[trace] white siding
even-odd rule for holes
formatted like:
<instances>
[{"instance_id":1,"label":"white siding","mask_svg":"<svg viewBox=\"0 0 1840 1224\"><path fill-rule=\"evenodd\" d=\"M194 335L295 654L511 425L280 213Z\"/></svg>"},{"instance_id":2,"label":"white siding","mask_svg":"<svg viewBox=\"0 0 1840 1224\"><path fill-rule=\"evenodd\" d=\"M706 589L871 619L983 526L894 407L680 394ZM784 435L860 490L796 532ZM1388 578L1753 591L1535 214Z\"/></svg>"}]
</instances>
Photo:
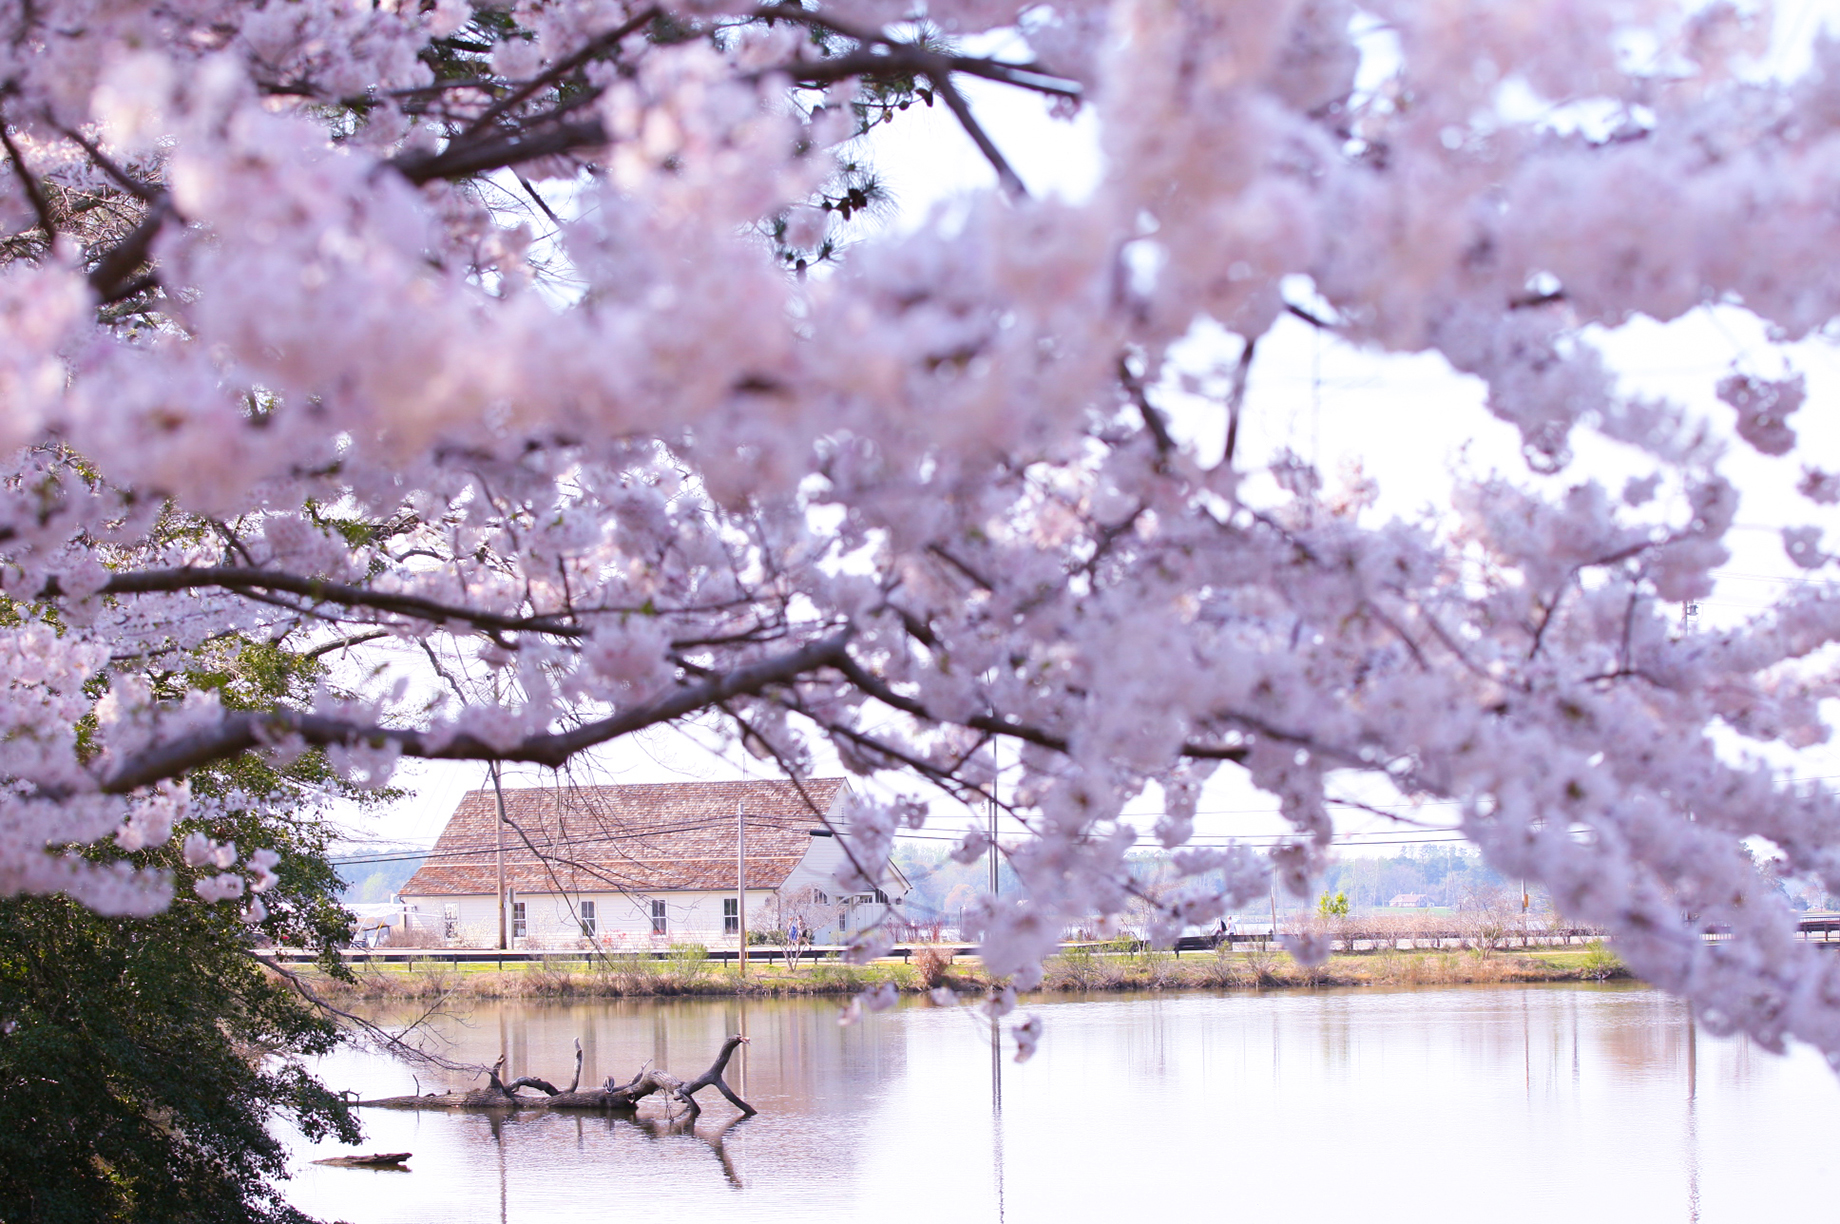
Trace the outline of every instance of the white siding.
<instances>
[{"instance_id":1,"label":"white siding","mask_svg":"<svg viewBox=\"0 0 1840 1224\"><path fill-rule=\"evenodd\" d=\"M525 936L512 942L519 947L578 947L585 942L575 907L584 901L594 902L595 940L608 949L664 947L674 943L699 943L709 947L734 947L735 937L724 930L724 901L734 899L734 890L719 891L639 893L584 893L561 896L551 893L517 893L512 902L525 905ZM418 936L428 944L494 948L499 937L494 897L490 895L418 896L404 894ZM749 889L747 897L750 928L772 907L773 891ZM665 933L653 934L652 901L665 903ZM445 938L444 908L452 905L459 915L454 939ZM512 930L508 905L507 932Z\"/></svg>"},{"instance_id":2,"label":"white siding","mask_svg":"<svg viewBox=\"0 0 1840 1224\"><path fill-rule=\"evenodd\" d=\"M595 939L604 948L661 948L673 943L699 943L712 948L735 947L735 937L724 930L724 901L736 895L731 890L663 891L652 893L586 892L564 896L552 893L517 893L514 900L525 905L525 936L511 940L514 947L580 947L585 941L574 909L582 900L595 903ZM499 930L494 895L424 896L403 894L415 937L426 946L496 947ZM747 896L748 930L764 930L780 926L777 899L812 887L838 898L833 876L846 860L841 846L835 837L811 837L809 848L779 890L749 888ZM818 942L837 942L886 915L888 907L870 901L845 904L840 921L813 933ZM661 935L653 934L652 901L664 901L666 931ZM447 937L446 908L452 906L456 914L453 937ZM513 932L508 906L506 930ZM899 893L888 894L898 903Z\"/></svg>"}]
</instances>

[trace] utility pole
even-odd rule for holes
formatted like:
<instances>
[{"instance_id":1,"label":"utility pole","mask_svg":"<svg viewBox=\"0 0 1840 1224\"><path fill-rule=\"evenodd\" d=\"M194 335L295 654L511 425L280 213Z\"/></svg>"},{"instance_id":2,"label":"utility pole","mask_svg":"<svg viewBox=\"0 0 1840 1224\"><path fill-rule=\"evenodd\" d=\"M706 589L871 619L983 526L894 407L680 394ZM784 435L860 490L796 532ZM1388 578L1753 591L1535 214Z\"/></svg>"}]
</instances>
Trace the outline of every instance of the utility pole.
<instances>
[{"instance_id":1,"label":"utility pole","mask_svg":"<svg viewBox=\"0 0 1840 1224\"><path fill-rule=\"evenodd\" d=\"M1271 930L1267 946L1275 945L1278 937L1278 927L1275 903L1275 883L1268 885L1268 899L1270 904L1271 920Z\"/></svg>"},{"instance_id":2,"label":"utility pole","mask_svg":"<svg viewBox=\"0 0 1840 1224\"><path fill-rule=\"evenodd\" d=\"M745 977L747 970L747 932L746 921L745 808L745 796L738 800L737 811L737 912L738 964L740 976Z\"/></svg>"},{"instance_id":3,"label":"utility pole","mask_svg":"<svg viewBox=\"0 0 1840 1224\"><path fill-rule=\"evenodd\" d=\"M498 762L490 762L489 769L495 795L497 815L496 834L496 875L498 914L498 949L502 951L508 949L506 883L504 855L504 830L506 823L506 814Z\"/></svg>"},{"instance_id":4,"label":"utility pole","mask_svg":"<svg viewBox=\"0 0 1840 1224\"><path fill-rule=\"evenodd\" d=\"M988 801L988 815L990 848L988 854L988 886L991 897L995 898L999 891L999 866L997 842L997 815L998 811L993 782L993 792Z\"/></svg>"}]
</instances>

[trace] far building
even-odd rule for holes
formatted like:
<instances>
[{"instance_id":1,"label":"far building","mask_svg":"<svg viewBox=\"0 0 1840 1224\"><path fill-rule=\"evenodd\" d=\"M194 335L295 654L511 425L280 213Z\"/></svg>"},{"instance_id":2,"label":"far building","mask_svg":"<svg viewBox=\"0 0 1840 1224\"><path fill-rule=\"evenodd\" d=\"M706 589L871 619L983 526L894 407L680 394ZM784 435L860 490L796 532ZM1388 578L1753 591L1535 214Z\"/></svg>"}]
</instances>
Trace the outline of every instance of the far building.
<instances>
[{"instance_id":1,"label":"far building","mask_svg":"<svg viewBox=\"0 0 1840 1224\"><path fill-rule=\"evenodd\" d=\"M686 943L734 948L739 938L737 812L743 813L747 928L751 931L787 931L794 923L816 943L835 943L891 913L907 893L908 883L890 864L887 889L838 896L833 878L846 857L837 837L849 792L845 778L802 781L703 782L504 790L503 849L507 944L519 948L585 947L646 949ZM499 937L497 860L501 832L495 793L487 788L464 795L425 862L400 891L411 939L426 946L495 947Z\"/></svg>"},{"instance_id":2,"label":"far building","mask_svg":"<svg viewBox=\"0 0 1840 1224\"><path fill-rule=\"evenodd\" d=\"M1390 908L1428 908L1431 904L1430 898L1422 894L1397 894L1387 903Z\"/></svg>"}]
</instances>

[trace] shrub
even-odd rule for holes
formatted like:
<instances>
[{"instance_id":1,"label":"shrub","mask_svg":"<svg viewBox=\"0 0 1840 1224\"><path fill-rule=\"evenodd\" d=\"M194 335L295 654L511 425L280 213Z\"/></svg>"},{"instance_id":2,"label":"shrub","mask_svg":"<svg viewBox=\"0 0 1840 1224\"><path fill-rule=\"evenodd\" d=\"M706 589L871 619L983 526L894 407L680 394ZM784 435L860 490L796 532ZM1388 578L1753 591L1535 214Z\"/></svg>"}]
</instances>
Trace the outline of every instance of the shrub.
<instances>
[{"instance_id":1,"label":"shrub","mask_svg":"<svg viewBox=\"0 0 1840 1224\"><path fill-rule=\"evenodd\" d=\"M699 943L675 943L669 946L666 963L671 974L683 984L698 982L709 969L707 947Z\"/></svg>"},{"instance_id":2,"label":"shrub","mask_svg":"<svg viewBox=\"0 0 1840 1224\"><path fill-rule=\"evenodd\" d=\"M1049 962L1047 984L1053 989L1090 990L1104 983L1104 966L1095 949L1089 945L1073 945L1063 949L1060 955Z\"/></svg>"},{"instance_id":3,"label":"shrub","mask_svg":"<svg viewBox=\"0 0 1840 1224\"><path fill-rule=\"evenodd\" d=\"M945 948L935 947L924 947L915 955L913 963L923 987L930 990L947 984L951 976L950 970L954 962L954 954Z\"/></svg>"},{"instance_id":4,"label":"shrub","mask_svg":"<svg viewBox=\"0 0 1840 1224\"><path fill-rule=\"evenodd\" d=\"M1593 940L1585 946L1585 952L1579 966L1584 976L1599 982L1627 975L1627 969L1613 951L1601 940Z\"/></svg>"}]
</instances>

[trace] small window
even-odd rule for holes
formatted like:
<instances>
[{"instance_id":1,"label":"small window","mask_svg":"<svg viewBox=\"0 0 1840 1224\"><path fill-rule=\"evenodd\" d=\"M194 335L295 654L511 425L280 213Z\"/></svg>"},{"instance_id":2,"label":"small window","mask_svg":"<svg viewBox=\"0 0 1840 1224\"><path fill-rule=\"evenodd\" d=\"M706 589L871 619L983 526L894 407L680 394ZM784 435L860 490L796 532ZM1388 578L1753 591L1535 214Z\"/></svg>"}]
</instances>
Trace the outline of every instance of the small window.
<instances>
[{"instance_id":1,"label":"small window","mask_svg":"<svg viewBox=\"0 0 1840 1224\"><path fill-rule=\"evenodd\" d=\"M885 906L889 904L889 899L884 890L878 888L873 891L873 898L874 902Z\"/></svg>"},{"instance_id":2,"label":"small window","mask_svg":"<svg viewBox=\"0 0 1840 1224\"><path fill-rule=\"evenodd\" d=\"M579 905L579 920L582 931L585 936L591 937L596 934L597 924L596 902L592 901L582 901Z\"/></svg>"},{"instance_id":3,"label":"small window","mask_svg":"<svg viewBox=\"0 0 1840 1224\"><path fill-rule=\"evenodd\" d=\"M738 898L724 898L723 903L723 932L727 935L738 935L740 927Z\"/></svg>"},{"instance_id":4,"label":"small window","mask_svg":"<svg viewBox=\"0 0 1840 1224\"><path fill-rule=\"evenodd\" d=\"M651 905L651 918L652 934L657 935L663 935L667 933L666 903L662 900L652 900Z\"/></svg>"},{"instance_id":5,"label":"small window","mask_svg":"<svg viewBox=\"0 0 1840 1224\"><path fill-rule=\"evenodd\" d=\"M830 904L830 899L826 893L821 890L813 890L812 894L816 905L826 905Z\"/></svg>"},{"instance_id":6,"label":"small window","mask_svg":"<svg viewBox=\"0 0 1840 1224\"><path fill-rule=\"evenodd\" d=\"M443 905L443 938L450 940L457 938L459 921L458 920L458 906L454 904Z\"/></svg>"},{"instance_id":7,"label":"small window","mask_svg":"<svg viewBox=\"0 0 1840 1224\"><path fill-rule=\"evenodd\" d=\"M512 907L512 938L525 938L527 933L527 905L523 902L513 902Z\"/></svg>"}]
</instances>

